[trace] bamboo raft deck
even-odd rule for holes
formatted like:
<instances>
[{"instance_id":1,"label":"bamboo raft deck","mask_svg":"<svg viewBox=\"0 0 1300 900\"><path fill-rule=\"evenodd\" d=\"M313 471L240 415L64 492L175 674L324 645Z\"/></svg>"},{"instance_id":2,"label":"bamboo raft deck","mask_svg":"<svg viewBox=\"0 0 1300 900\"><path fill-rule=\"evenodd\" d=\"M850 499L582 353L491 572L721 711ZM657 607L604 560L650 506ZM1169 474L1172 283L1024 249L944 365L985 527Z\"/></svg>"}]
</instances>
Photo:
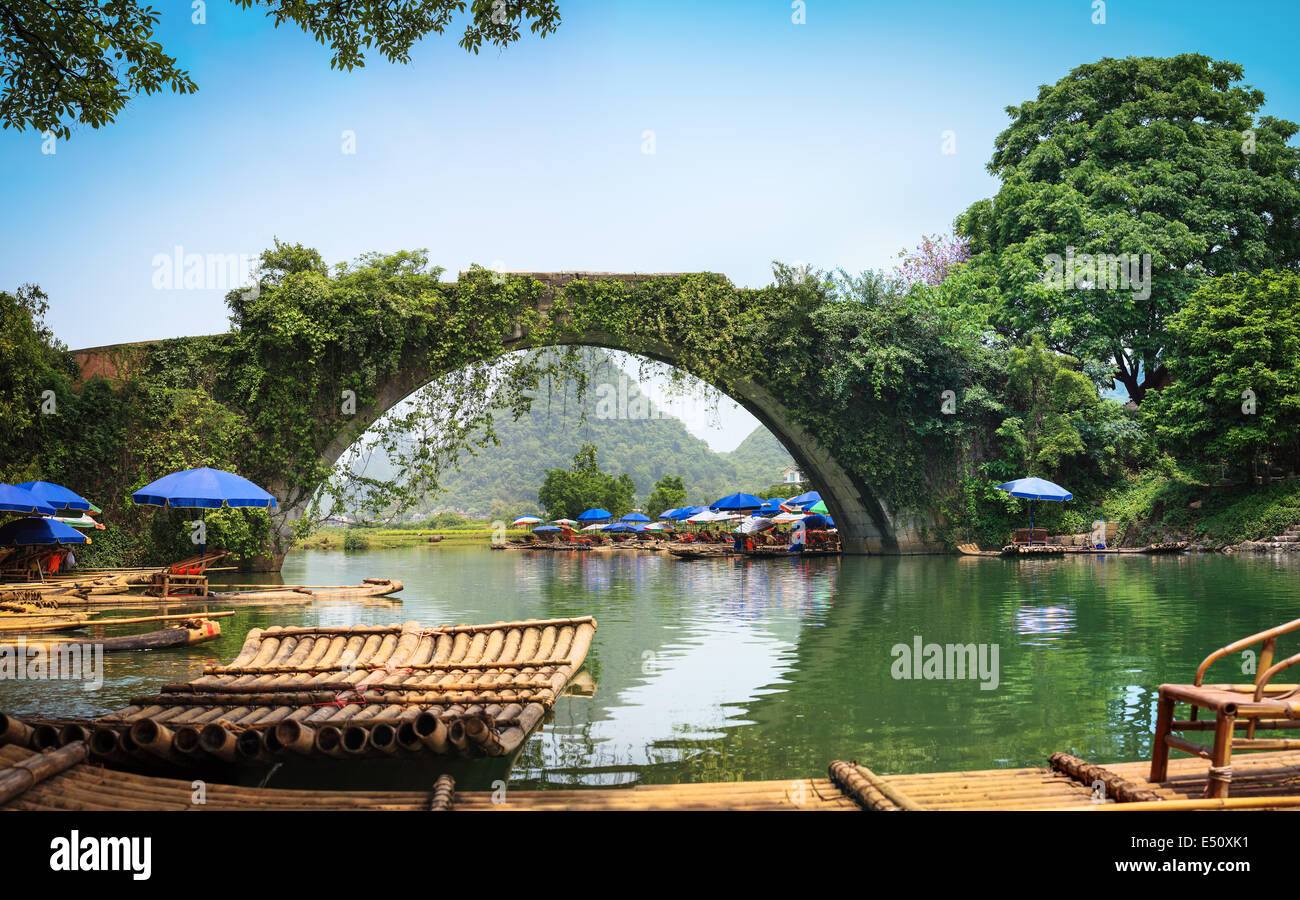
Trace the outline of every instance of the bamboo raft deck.
<instances>
[{"instance_id":1,"label":"bamboo raft deck","mask_svg":"<svg viewBox=\"0 0 1300 900\"><path fill-rule=\"evenodd\" d=\"M227 666L206 666L202 676L186 683L163 685L158 694L133 698L130 706L92 721L50 720L25 723L0 716L0 739L44 749L88 738L91 756L113 762L140 761L190 766L206 761L249 764L297 758L504 757L516 751L582 666L597 625L592 617L425 628L415 622L382 626L252 628L239 655Z\"/></svg>"},{"instance_id":2,"label":"bamboo raft deck","mask_svg":"<svg viewBox=\"0 0 1300 900\"><path fill-rule=\"evenodd\" d=\"M1241 793L1228 800L1202 800L1206 767L1196 758L1172 761L1169 780L1157 785L1142 780L1146 762L1116 764L1103 768L1064 754L1053 754L1051 767L885 776L878 776L856 763L832 762L827 778L508 792L502 800L489 791L457 792L449 775L440 776L429 791L308 791L207 784L204 804L195 805L192 781L122 772L91 763L87 742L73 741L56 750L36 751L14 744L0 747L0 810L324 810L588 811L715 810L780 811L1122 811L1242 809L1283 809L1300 807L1300 752L1256 753L1233 787ZM1107 796L1101 803L1094 798L1094 784L1104 782Z\"/></svg>"},{"instance_id":3,"label":"bamboo raft deck","mask_svg":"<svg viewBox=\"0 0 1300 900\"><path fill-rule=\"evenodd\" d=\"M225 604L230 603L261 603L284 604L361 599L374 599L385 598L404 589L403 582L393 579L364 579L361 585L268 585L246 586L248 590L211 591L197 599ZM402 602L393 597L389 602Z\"/></svg>"}]
</instances>

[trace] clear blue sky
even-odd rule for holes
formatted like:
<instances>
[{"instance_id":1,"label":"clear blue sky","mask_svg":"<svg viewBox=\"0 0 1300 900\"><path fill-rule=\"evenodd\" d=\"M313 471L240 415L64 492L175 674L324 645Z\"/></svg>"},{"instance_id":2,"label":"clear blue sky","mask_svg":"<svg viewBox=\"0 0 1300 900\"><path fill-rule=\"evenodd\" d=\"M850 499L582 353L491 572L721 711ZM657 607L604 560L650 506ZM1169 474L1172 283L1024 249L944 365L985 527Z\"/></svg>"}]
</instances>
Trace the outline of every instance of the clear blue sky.
<instances>
[{"instance_id":1,"label":"clear blue sky","mask_svg":"<svg viewBox=\"0 0 1300 900\"><path fill-rule=\"evenodd\" d=\"M1093 25L1091 1L878 3L807 0L807 24L791 24L791 3L560 0L564 20L557 35L471 56L455 46L459 31L421 43L410 66L391 66L376 57L361 71L331 71L328 51L291 27L275 31L260 14L208 0L206 25L191 25L188 0L165 0L159 38L199 82L197 95L139 97L113 126L79 130L46 156L37 133L0 132L4 200L0 289L36 281L50 294L50 324L70 347L222 331L228 326L221 290L155 290L153 258L159 253L256 254L276 237L315 246L332 262L368 251L423 247L451 273L474 262L519 270L718 271L741 284L766 284L772 258L848 268L887 267L922 234L945 230L959 210L996 189L984 166L1009 104L1021 102L1078 64L1104 56L1169 55L1192 50L1244 64L1248 82L1266 91L1269 114L1300 120L1300 68L1294 46L1298 4L1110 0L1105 25ZM356 155L340 152L345 129L356 133ZM940 152L946 130L956 133L956 154ZM655 154L641 152L646 130L654 131Z\"/></svg>"}]
</instances>

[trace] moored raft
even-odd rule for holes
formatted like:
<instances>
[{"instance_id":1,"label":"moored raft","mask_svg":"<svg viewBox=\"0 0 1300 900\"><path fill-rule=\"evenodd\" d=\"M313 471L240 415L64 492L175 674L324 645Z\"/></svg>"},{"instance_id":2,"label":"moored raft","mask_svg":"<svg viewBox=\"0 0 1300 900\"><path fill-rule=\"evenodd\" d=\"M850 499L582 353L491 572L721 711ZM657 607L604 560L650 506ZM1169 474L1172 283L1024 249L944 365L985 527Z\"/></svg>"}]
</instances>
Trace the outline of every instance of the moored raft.
<instances>
[{"instance_id":1,"label":"moored raft","mask_svg":"<svg viewBox=\"0 0 1300 900\"><path fill-rule=\"evenodd\" d=\"M303 603L383 597L402 591L404 586L401 581L393 579L363 579L363 583L358 585L316 586L291 585L277 586L266 585L264 589L237 590L212 592L202 596L201 600L225 603Z\"/></svg>"},{"instance_id":2,"label":"moored raft","mask_svg":"<svg viewBox=\"0 0 1300 900\"><path fill-rule=\"evenodd\" d=\"M88 732L91 756L111 761L139 760L187 765L213 759L231 763L261 763L277 759L418 756L507 757L519 747L582 666L597 625L592 617L425 628L415 622L385 626L319 627L274 627L250 630L240 653L228 666L207 666L202 676L186 683L163 685L159 693L132 699L132 705L91 722L33 722L48 748L52 732L78 740L77 724Z\"/></svg>"}]
</instances>

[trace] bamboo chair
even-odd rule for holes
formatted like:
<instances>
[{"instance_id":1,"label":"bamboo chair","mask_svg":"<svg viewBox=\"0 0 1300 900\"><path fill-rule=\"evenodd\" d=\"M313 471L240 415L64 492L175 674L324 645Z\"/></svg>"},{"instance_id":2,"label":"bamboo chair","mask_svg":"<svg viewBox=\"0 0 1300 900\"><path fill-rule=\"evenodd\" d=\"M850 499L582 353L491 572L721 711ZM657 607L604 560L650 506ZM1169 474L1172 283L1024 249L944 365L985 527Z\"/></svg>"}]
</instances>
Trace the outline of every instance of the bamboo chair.
<instances>
[{"instance_id":1,"label":"bamboo chair","mask_svg":"<svg viewBox=\"0 0 1300 900\"><path fill-rule=\"evenodd\" d=\"M1049 536L1047 528L1023 528L1021 529L1016 529L1013 536L1013 543L1017 545L1045 545Z\"/></svg>"},{"instance_id":2,"label":"bamboo chair","mask_svg":"<svg viewBox=\"0 0 1300 900\"><path fill-rule=\"evenodd\" d=\"M1231 761L1233 751L1272 751L1300 749L1300 740L1276 738L1255 739L1255 729L1291 729L1300 727L1300 686L1293 684L1272 684L1275 676L1300 662L1300 653L1274 663L1274 653L1278 637L1300 629L1300 619L1260 632L1216 650L1200 663L1193 684L1164 684L1160 687L1149 781L1159 783L1166 779L1170 749L1177 749L1208 760L1210 764L1205 793L1208 798L1227 798L1232 775ZM1213 662L1261 642L1255 684L1203 684L1204 673ZM1213 745L1209 747L1184 739L1177 732L1214 731ZM1175 706L1181 703L1190 704L1190 714L1187 720L1174 720ZM1214 721L1197 719L1199 709L1214 712ZM1243 725L1246 733L1244 739L1233 736Z\"/></svg>"}]
</instances>

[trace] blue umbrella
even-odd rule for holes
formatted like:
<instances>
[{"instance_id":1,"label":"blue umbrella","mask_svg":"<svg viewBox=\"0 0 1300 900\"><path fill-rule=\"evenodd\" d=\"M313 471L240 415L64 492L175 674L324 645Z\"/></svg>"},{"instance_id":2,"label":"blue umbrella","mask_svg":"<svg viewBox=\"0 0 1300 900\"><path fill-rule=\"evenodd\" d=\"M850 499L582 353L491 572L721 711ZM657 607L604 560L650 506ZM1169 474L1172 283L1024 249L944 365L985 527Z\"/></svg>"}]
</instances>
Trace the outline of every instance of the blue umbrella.
<instances>
[{"instance_id":1,"label":"blue umbrella","mask_svg":"<svg viewBox=\"0 0 1300 900\"><path fill-rule=\"evenodd\" d=\"M786 501L781 498L772 498L765 501L763 505L755 512L755 515L766 517L776 515L782 511L780 504Z\"/></svg>"},{"instance_id":2,"label":"blue umbrella","mask_svg":"<svg viewBox=\"0 0 1300 900\"><path fill-rule=\"evenodd\" d=\"M1067 501L1072 499L1072 494L1066 489L1047 480L1035 477L1028 477L1007 482L996 486L996 489L1005 491L1013 496L1031 500L1030 509L1030 544L1033 544L1033 517L1034 501L1040 500Z\"/></svg>"},{"instance_id":3,"label":"blue umbrella","mask_svg":"<svg viewBox=\"0 0 1300 900\"><path fill-rule=\"evenodd\" d=\"M257 507L268 508L277 505L274 496L241 476L220 470L204 467L169 474L132 493L132 500L138 504L186 508Z\"/></svg>"},{"instance_id":4,"label":"blue umbrella","mask_svg":"<svg viewBox=\"0 0 1300 900\"><path fill-rule=\"evenodd\" d=\"M0 545L36 545L77 544L86 543L87 539L83 534L70 526L47 518L33 517L26 517L11 521L0 527Z\"/></svg>"},{"instance_id":5,"label":"blue umbrella","mask_svg":"<svg viewBox=\"0 0 1300 900\"><path fill-rule=\"evenodd\" d=\"M604 519L609 519L613 517L613 514L606 510L601 508L594 508L586 510L576 518L580 521L592 522Z\"/></svg>"},{"instance_id":6,"label":"blue umbrella","mask_svg":"<svg viewBox=\"0 0 1300 900\"><path fill-rule=\"evenodd\" d=\"M666 510L659 514L658 518L673 520L676 514L679 510L679 508L674 508Z\"/></svg>"},{"instance_id":7,"label":"blue umbrella","mask_svg":"<svg viewBox=\"0 0 1300 900\"><path fill-rule=\"evenodd\" d=\"M89 501L67 488L57 484L41 481L31 481L16 486L28 490L39 499L58 509L70 509L90 511L91 505Z\"/></svg>"},{"instance_id":8,"label":"blue umbrella","mask_svg":"<svg viewBox=\"0 0 1300 900\"><path fill-rule=\"evenodd\" d=\"M633 512L621 517L621 522L648 522L652 521L649 517L641 513Z\"/></svg>"},{"instance_id":9,"label":"blue umbrella","mask_svg":"<svg viewBox=\"0 0 1300 900\"><path fill-rule=\"evenodd\" d=\"M546 525L533 529L534 533L545 532L558 532L562 530L558 526L550 525Z\"/></svg>"},{"instance_id":10,"label":"blue umbrella","mask_svg":"<svg viewBox=\"0 0 1300 900\"><path fill-rule=\"evenodd\" d=\"M806 529L817 530L826 529L835 527L832 517L820 514L808 515L800 521Z\"/></svg>"},{"instance_id":11,"label":"blue umbrella","mask_svg":"<svg viewBox=\"0 0 1300 900\"><path fill-rule=\"evenodd\" d=\"M673 520L680 521L705 511L706 508L702 506L691 506L677 509L672 516Z\"/></svg>"},{"instance_id":12,"label":"blue umbrella","mask_svg":"<svg viewBox=\"0 0 1300 900\"><path fill-rule=\"evenodd\" d=\"M750 510L757 509L764 504L764 500L754 495L745 493L735 493L721 498L710 505L709 509L718 510Z\"/></svg>"},{"instance_id":13,"label":"blue umbrella","mask_svg":"<svg viewBox=\"0 0 1300 900\"><path fill-rule=\"evenodd\" d=\"M821 494L817 491L810 491L788 499L783 504L788 508L799 508L808 507L814 505L822 499Z\"/></svg>"},{"instance_id":14,"label":"blue umbrella","mask_svg":"<svg viewBox=\"0 0 1300 900\"><path fill-rule=\"evenodd\" d=\"M20 512L32 514L55 515L57 511L54 506L36 496L26 488L0 483L0 511Z\"/></svg>"},{"instance_id":15,"label":"blue umbrella","mask_svg":"<svg viewBox=\"0 0 1300 900\"><path fill-rule=\"evenodd\" d=\"M215 509L226 507L248 508L252 507L267 508L277 505L274 496L241 476L208 467L203 467L169 474L132 493L132 500L137 504L179 508ZM206 551L205 541L200 543L200 555Z\"/></svg>"}]
</instances>

